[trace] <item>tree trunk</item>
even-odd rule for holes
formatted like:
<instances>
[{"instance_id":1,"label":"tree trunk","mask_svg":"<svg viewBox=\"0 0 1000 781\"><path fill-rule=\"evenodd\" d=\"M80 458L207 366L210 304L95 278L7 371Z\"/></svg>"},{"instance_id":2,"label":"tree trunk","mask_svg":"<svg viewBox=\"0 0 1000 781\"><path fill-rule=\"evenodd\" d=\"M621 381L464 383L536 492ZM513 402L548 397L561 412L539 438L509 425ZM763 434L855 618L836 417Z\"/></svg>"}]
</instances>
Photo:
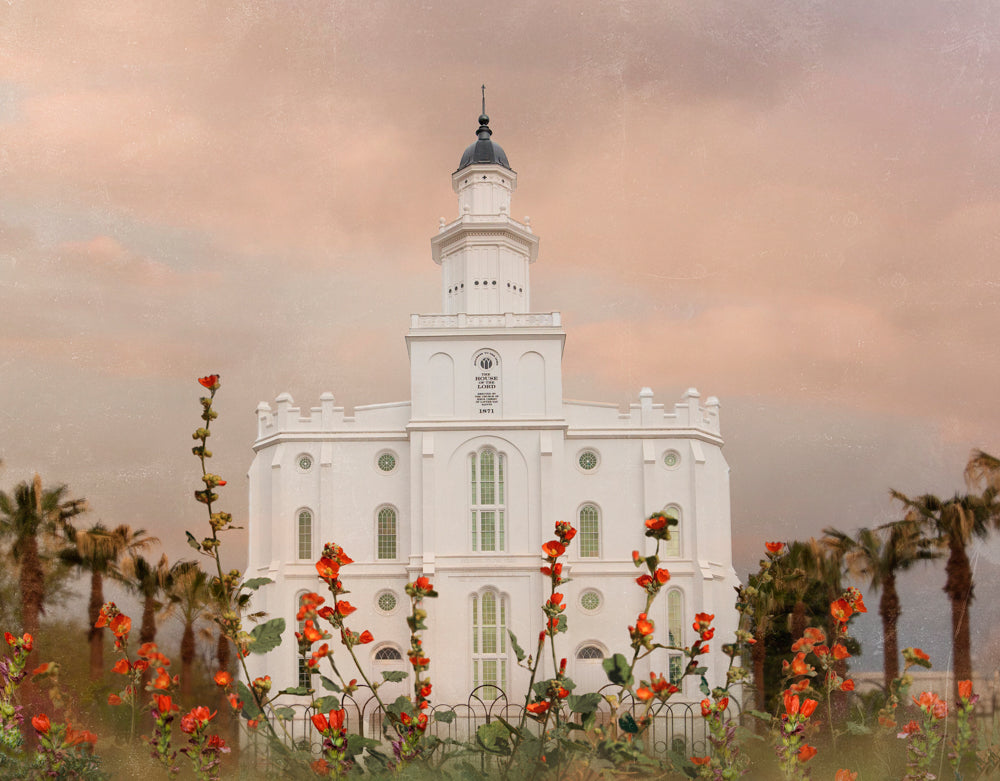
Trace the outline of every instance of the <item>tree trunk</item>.
<instances>
[{"instance_id":1,"label":"tree trunk","mask_svg":"<svg viewBox=\"0 0 1000 781\"><path fill-rule=\"evenodd\" d=\"M883 662L885 691L889 692L892 681L899 677L899 654L897 629L899 619L901 615L901 606L896 587L896 578L895 573L889 573L881 584L882 594L880 599L879 612L883 626Z\"/></svg>"},{"instance_id":2,"label":"tree trunk","mask_svg":"<svg viewBox=\"0 0 1000 781\"><path fill-rule=\"evenodd\" d=\"M90 650L89 676L91 680L100 680L103 676L103 630L95 627L99 618L101 608L104 604L103 585L103 576L99 571L93 571L91 577L91 588L88 609L89 628L88 635Z\"/></svg>"},{"instance_id":3,"label":"tree trunk","mask_svg":"<svg viewBox=\"0 0 1000 781\"><path fill-rule=\"evenodd\" d=\"M181 661L181 692L182 702L190 706L190 700L192 684L192 666L196 651L195 639L192 622L186 621L184 628L180 649Z\"/></svg>"},{"instance_id":4,"label":"tree trunk","mask_svg":"<svg viewBox=\"0 0 1000 781\"><path fill-rule=\"evenodd\" d=\"M39 555L37 538L32 535L25 538L23 550L20 563L19 582L21 594L23 631L30 634L37 639L39 628L39 616L43 612L44 594L44 576Z\"/></svg>"},{"instance_id":5,"label":"tree trunk","mask_svg":"<svg viewBox=\"0 0 1000 781\"><path fill-rule=\"evenodd\" d=\"M807 628L807 606L805 602L800 599L794 605L791 617L790 630L793 642L798 640L804 636L805 629Z\"/></svg>"},{"instance_id":6,"label":"tree trunk","mask_svg":"<svg viewBox=\"0 0 1000 781\"><path fill-rule=\"evenodd\" d=\"M154 642L157 630L155 612L155 598L152 596L145 596L143 603L143 611L139 638L140 644L142 644Z\"/></svg>"},{"instance_id":7,"label":"tree trunk","mask_svg":"<svg viewBox=\"0 0 1000 781\"><path fill-rule=\"evenodd\" d=\"M954 533L949 540L950 555L946 567L947 578L944 589L951 602L951 610L954 666L955 698L958 699L957 686L959 681L972 679L971 646L969 612L973 596L973 578L969 560L964 546Z\"/></svg>"}]
</instances>

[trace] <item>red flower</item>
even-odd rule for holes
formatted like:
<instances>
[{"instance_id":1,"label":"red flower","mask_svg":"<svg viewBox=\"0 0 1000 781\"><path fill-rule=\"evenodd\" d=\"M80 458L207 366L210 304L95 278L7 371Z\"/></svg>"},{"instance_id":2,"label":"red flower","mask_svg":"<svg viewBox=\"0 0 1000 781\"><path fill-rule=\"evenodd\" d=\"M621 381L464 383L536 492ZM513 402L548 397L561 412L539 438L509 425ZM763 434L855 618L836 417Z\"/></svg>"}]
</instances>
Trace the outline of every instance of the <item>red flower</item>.
<instances>
[{"instance_id":1,"label":"red flower","mask_svg":"<svg viewBox=\"0 0 1000 781\"><path fill-rule=\"evenodd\" d=\"M526 710L530 713L537 715L543 714L551 707L547 701L541 701L539 702L531 703L526 706Z\"/></svg>"},{"instance_id":2,"label":"red flower","mask_svg":"<svg viewBox=\"0 0 1000 781\"><path fill-rule=\"evenodd\" d=\"M801 715L807 718L814 712L818 704L817 700L810 699L806 699L802 702L800 711Z\"/></svg>"},{"instance_id":3,"label":"red flower","mask_svg":"<svg viewBox=\"0 0 1000 781\"><path fill-rule=\"evenodd\" d=\"M912 654L916 657L922 660L927 661L930 659L929 655L924 652L918 648L912 648Z\"/></svg>"},{"instance_id":4,"label":"red flower","mask_svg":"<svg viewBox=\"0 0 1000 781\"><path fill-rule=\"evenodd\" d=\"M38 676L43 675L49 672L54 665L54 663L46 662L36 668L31 672L32 676Z\"/></svg>"},{"instance_id":5,"label":"red flower","mask_svg":"<svg viewBox=\"0 0 1000 781\"><path fill-rule=\"evenodd\" d=\"M803 745L798 752L798 757L800 762L806 762L816 755L817 751L815 748L809 745Z\"/></svg>"},{"instance_id":6,"label":"red flower","mask_svg":"<svg viewBox=\"0 0 1000 781\"><path fill-rule=\"evenodd\" d=\"M131 628L131 619L126 615L120 613L113 618L109 624L110 628L116 637L122 637L128 634Z\"/></svg>"},{"instance_id":7,"label":"red flower","mask_svg":"<svg viewBox=\"0 0 1000 781\"><path fill-rule=\"evenodd\" d=\"M542 544L542 551L547 557L553 559L557 558L565 553L565 545L557 540L552 540Z\"/></svg>"},{"instance_id":8,"label":"red flower","mask_svg":"<svg viewBox=\"0 0 1000 781\"><path fill-rule=\"evenodd\" d=\"M22 637L23 647L25 651L30 653L33 648L33 636L29 633L24 633Z\"/></svg>"},{"instance_id":9,"label":"red flower","mask_svg":"<svg viewBox=\"0 0 1000 781\"><path fill-rule=\"evenodd\" d=\"M338 710L332 710L329 714L329 722L331 729L340 730L343 728L346 715L346 712L343 708Z\"/></svg>"},{"instance_id":10,"label":"red flower","mask_svg":"<svg viewBox=\"0 0 1000 781\"><path fill-rule=\"evenodd\" d=\"M654 626L652 622L647 620L647 617L645 613L641 613L638 617L636 625L636 631L641 635L650 635L654 630Z\"/></svg>"},{"instance_id":11,"label":"red flower","mask_svg":"<svg viewBox=\"0 0 1000 781\"><path fill-rule=\"evenodd\" d=\"M373 642L374 638L370 631L366 630L360 634L358 641L361 644L367 644Z\"/></svg>"},{"instance_id":12,"label":"red flower","mask_svg":"<svg viewBox=\"0 0 1000 781\"><path fill-rule=\"evenodd\" d=\"M184 715L181 720L181 730L187 734L190 734L201 728L217 714L213 713L205 706L197 706L188 713Z\"/></svg>"},{"instance_id":13,"label":"red flower","mask_svg":"<svg viewBox=\"0 0 1000 781\"><path fill-rule=\"evenodd\" d=\"M668 522L667 516L662 514L658 514L650 517L645 520L645 526L652 531L659 531L665 528Z\"/></svg>"},{"instance_id":14,"label":"red flower","mask_svg":"<svg viewBox=\"0 0 1000 781\"><path fill-rule=\"evenodd\" d=\"M198 382L207 389L212 390L219 388L219 375L214 374L203 377L199 378Z\"/></svg>"},{"instance_id":15,"label":"red flower","mask_svg":"<svg viewBox=\"0 0 1000 781\"><path fill-rule=\"evenodd\" d=\"M853 679L846 679L840 686L840 690L845 692L854 691L855 687L855 683Z\"/></svg>"},{"instance_id":16,"label":"red flower","mask_svg":"<svg viewBox=\"0 0 1000 781\"><path fill-rule=\"evenodd\" d=\"M710 756L699 757L693 756L689 758L693 764L698 765L708 765L711 760Z\"/></svg>"},{"instance_id":17,"label":"red flower","mask_svg":"<svg viewBox=\"0 0 1000 781\"><path fill-rule=\"evenodd\" d=\"M783 695L783 702L787 715L795 715L799 713L800 705L800 701L798 696L793 694L789 691L785 691Z\"/></svg>"},{"instance_id":18,"label":"red flower","mask_svg":"<svg viewBox=\"0 0 1000 781\"><path fill-rule=\"evenodd\" d=\"M964 700L972 699L972 680L963 680L958 682L958 693L960 698Z\"/></svg>"},{"instance_id":19,"label":"red flower","mask_svg":"<svg viewBox=\"0 0 1000 781\"><path fill-rule=\"evenodd\" d=\"M708 717L712 712L712 704L710 700L706 698L700 702L701 713L703 717Z\"/></svg>"},{"instance_id":20,"label":"red flower","mask_svg":"<svg viewBox=\"0 0 1000 781\"><path fill-rule=\"evenodd\" d=\"M653 581L652 576L646 573L636 578L636 583L642 588L647 588Z\"/></svg>"},{"instance_id":21,"label":"red flower","mask_svg":"<svg viewBox=\"0 0 1000 781\"><path fill-rule=\"evenodd\" d=\"M830 610L832 616L839 622L844 623L850 618L854 611L850 604L843 597L831 603Z\"/></svg>"},{"instance_id":22,"label":"red flower","mask_svg":"<svg viewBox=\"0 0 1000 781\"><path fill-rule=\"evenodd\" d=\"M852 772L846 769L838 769L835 775L834 781L857 781L858 776L858 772Z\"/></svg>"},{"instance_id":23,"label":"red flower","mask_svg":"<svg viewBox=\"0 0 1000 781\"><path fill-rule=\"evenodd\" d=\"M112 668L112 672L118 673L123 675L128 674L130 669L128 660L123 658L118 660Z\"/></svg>"},{"instance_id":24,"label":"red flower","mask_svg":"<svg viewBox=\"0 0 1000 781\"><path fill-rule=\"evenodd\" d=\"M643 558L638 550L633 550L632 555L633 561L636 566L639 566Z\"/></svg>"},{"instance_id":25,"label":"red flower","mask_svg":"<svg viewBox=\"0 0 1000 781\"><path fill-rule=\"evenodd\" d=\"M214 681L218 686L223 687L228 686L232 681L232 675L226 671L219 671L214 676Z\"/></svg>"},{"instance_id":26,"label":"red flower","mask_svg":"<svg viewBox=\"0 0 1000 781\"><path fill-rule=\"evenodd\" d=\"M32 725L39 734L46 734L49 732L51 724L49 718L44 714L40 714L37 716L32 717L31 721Z\"/></svg>"},{"instance_id":27,"label":"red flower","mask_svg":"<svg viewBox=\"0 0 1000 781\"><path fill-rule=\"evenodd\" d=\"M415 588L419 590L425 591L429 591L433 590L433 586L430 580L424 576L420 576L414 583Z\"/></svg>"},{"instance_id":28,"label":"red flower","mask_svg":"<svg viewBox=\"0 0 1000 781\"><path fill-rule=\"evenodd\" d=\"M325 735L330 727L327 717L321 713L316 713L311 716L311 720L313 725L320 733Z\"/></svg>"},{"instance_id":29,"label":"red flower","mask_svg":"<svg viewBox=\"0 0 1000 781\"><path fill-rule=\"evenodd\" d=\"M157 709L162 716L178 709L177 705L173 703L170 695L158 694L154 695Z\"/></svg>"},{"instance_id":30,"label":"red flower","mask_svg":"<svg viewBox=\"0 0 1000 781\"><path fill-rule=\"evenodd\" d=\"M897 734L897 738L906 738L915 733L920 732L920 727L915 720L911 720L908 724L903 727L901 732Z\"/></svg>"},{"instance_id":31,"label":"red flower","mask_svg":"<svg viewBox=\"0 0 1000 781\"><path fill-rule=\"evenodd\" d=\"M833 648L833 654L835 659L840 660L848 658L850 654L842 643L836 643Z\"/></svg>"},{"instance_id":32,"label":"red flower","mask_svg":"<svg viewBox=\"0 0 1000 781\"><path fill-rule=\"evenodd\" d=\"M647 701L651 699L655 696L653 692L649 689L644 686L640 686L636 691L636 696L639 700L643 701Z\"/></svg>"},{"instance_id":33,"label":"red flower","mask_svg":"<svg viewBox=\"0 0 1000 781\"><path fill-rule=\"evenodd\" d=\"M321 758L312 762L310 766L315 774L325 777L329 775L330 766L326 759Z\"/></svg>"},{"instance_id":34,"label":"red flower","mask_svg":"<svg viewBox=\"0 0 1000 781\"><path fill-rule=\"evenodd\" d=\"M700 613L695 614L694 630L699 631L709 626L716 616L714 614Z\"/></svg>"},{"instance_id":35,"label":"red flower","mask_svg":"<svg viewBox=\"0 0 1000 781\"><path fill-rule=\"evenodd\" d=\"M122 698L117 694L113 693L108 695L108 705L114 706L121 705L123 701Z\"/></svg>"},{"instance_id":36,"label":"red flower","mask_svg":"<svg viewBox=\"0 0 1000 781\"><path fill-rule=\"evenodd\" d=\"M792 671L794 675L804 675L808 674L809 667L805 662L805 653L799 652L794 658L791 665Z\"/></svg>"},{"instance_id":37,"label":"red flower","mask_svg":"<svg viewBox=\"0 0 1000 781\"><path fill-rule=\"evenodd\" d=\"M654 576L658 583L662 585L666 583L670 580L670 574L668 570L661 568L655 570Z\"/></svg>"},{"instance_id":38,"label":"red flower","mask_svg":"<svg viewBox=\"0 0 1000 781\"><path fill-rule=\"evenodd\" d=\"M341 600L336 602L336 611L341 617L345 617L356 611L356 608L354 607L348 602L344 600Z\"/></svg>"},{"instance_id":39,"label":"red flower","mask_svg":"<svg viewBox=\"0 0 1000 781\"><path fill-rule=\"evenodd\" d=\"M316 562L316 569L320 578L328 582L337 578L339 574L340 565L335 561L326 557L324 557Z\"/></svg>"},{"instance_id":40,"label":"red flower","mask_svg":"<svg viewBox=\"0 0 1000 781\"><path fill-rule=\"evenodd\" d=\"M171 680L170 677L163 668L158 668L157 675L153 682L153 688L164 690L169 688L171 684Z\"/></svg>"},{"instance_id":41,"label":"red flower","mask_svg":"<svg viewBox=\"0 0 1000 781\"><path fill-rule=\"evenodd\" d=\"M778 553L782 550L784 546L784 542L766 542L765 545L767 551L771 553Z\"/></svg>"}]
</instances>

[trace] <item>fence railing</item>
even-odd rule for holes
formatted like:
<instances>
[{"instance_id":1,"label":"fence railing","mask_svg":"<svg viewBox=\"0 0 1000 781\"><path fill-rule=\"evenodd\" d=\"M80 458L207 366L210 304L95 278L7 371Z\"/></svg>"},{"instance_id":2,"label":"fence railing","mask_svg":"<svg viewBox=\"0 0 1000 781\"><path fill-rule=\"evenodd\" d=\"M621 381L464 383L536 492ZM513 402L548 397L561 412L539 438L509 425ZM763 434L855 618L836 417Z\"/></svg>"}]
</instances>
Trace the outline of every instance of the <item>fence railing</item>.
<instances>
[{"instance_id":1,"label":"fence railing","mask_svg":"<svg viewBox=\"0 0 1000 781\"><path fill-rule=\"evenodd\" d=\"M511 703L504 691L493 685L483 685L472 691L464 703L434 705L428 712L430 722L426 731L440 738L461 741L474 740L477 728L500 718L512 724L518 724L524 711L524 703ZM702 717L699 702L679 702L666 704L645 731L643 739L646 752L661 758L674 748L687 756L708 754L708 732L706 720ZM383 741L383 711L369 689L363 687L355 693L341 697L341 706L345 711L345 725L349 732ZM277 733L287 735L288 741L298 747L318 754L322 742L311 722L311 716L318 712L309 704L285 704L295 712L292 717L284 719ZM626 692L618 709L619 715L628 713L637 719L646 706ZM609 726L615 715L608 701L603 698L597 710L597 725ZM254 740L248 747L257 759L266 760L268 751L265 740ZM739 704L734 697L730 702L728 715L737 720L741 712ZM598 692L618 695L619 686L607 685ZM435 713L454 713L450 721L435 720ZM526 727L537 734L540 725L528 718Z\"/></svg>"}]
</instances>

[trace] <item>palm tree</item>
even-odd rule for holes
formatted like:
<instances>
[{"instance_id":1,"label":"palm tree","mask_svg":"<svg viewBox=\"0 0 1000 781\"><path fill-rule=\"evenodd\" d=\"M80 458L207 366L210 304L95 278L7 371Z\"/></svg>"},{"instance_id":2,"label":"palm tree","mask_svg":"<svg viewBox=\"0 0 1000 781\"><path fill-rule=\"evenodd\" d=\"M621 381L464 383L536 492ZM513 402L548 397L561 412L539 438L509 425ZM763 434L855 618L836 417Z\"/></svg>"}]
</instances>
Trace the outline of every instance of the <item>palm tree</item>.
<instances>
[{"instance_id":1,"label":"palm tree","mask_svg":"<svg viewBox=\"0 0 1000 781\"><path fill-rule=\"evenodd\" d=\"M123 562L121 568L126 586L142 599L143 611L139 637L140 644L150 643L155 641L157 631L156 614L162 606L156 599L165 592L168 584L170 568L167 557L164 553L155 565L141 555L129 555Z\"/></svg>"},{"instance_id":2,"label":"palm tree","mask_svg":"<svg viewBox=\"0 0 1000 781\"><path fill-rule=\"evenodd\" d=\"M180 649L181 663L181 693L183 701L188 702L190 697L192 678L191 671L196 652L195 623L207 613L211 597L208 576L195 561L181 561L171 567L167 589L171 604L179 610L181 619L184 625Z\"/></svg>"},{"instance_id":3,"label":"palm tree","mask_svg":"<svg viewBox=\"0 0 1000 781\"><path fill-rule=\"evenodd\" d=\"M45 596L45 571L39 545L39 536L64 533L71 529L70 519L86 510L86 501L82 499L66 499L67 487L63 485L43 490L40 476L36 474L31 483L23 482L17 485L11 495L0 491L0 534L13 538L11 552L18 567L23 631L36 635L38 631L39 617L44 610Z\"/></svg>"},{"instance_id":4,"label":"palm tree","mask_svg":"<svg viewBox=\"0 0 1000 781\"><path fill-rule=\"evenodd\" d=\"M67 535L71 545L60 552L60 558L68 564L90 573L91 578L90 597L88 607L88 640L90 648L90 680L99 680L103 675L104 671L102 630L95 626L104 602L103 582L105 577L121 578L117 564L124 554L133 554L159 542L157 538L148 536L144 530L133 530L130 526L122 524L110 531L99 521L87 530L78 531L72 528Z\"/></svg>"},{"instance_id":5,"label":"palm tree","mask_svg":"<svg viewBox=\"0 0 1000 781\"><path fill-rule=\"evenodd\" d=\"M845 533L831 528L825 529L823 542L829 549L837 551L843 556L852 574L867 579L870 589L881 592L879 610L883 628L883 658L884 684L888 692L891 683L899 674L899 654L897 629L902 610L896 586L896 574L909 568L918 561L931 559L941 555L930 547L932 542L924 536L921 524L904 520L888 524L877 529L861 528L853 538Z\"/></svg>"},{"instance_id":6,"label":"palm tree","mask_svg":"<svg viewBox=\"0 0 1000 781\"><path fill-rule=\"evenodd\" d=\"M958 681L971 679L972 675L969 611L974 595L974 581L967 548L974 538L984 538L1000 521L1000 504L996 482L1000 473L996 468L997 459L980 451L974 451L966 468L966 480L970 493L944 500L929 494L913 498L893 490L891 495L907 508L907 520L923 522L936 537L939 545L948 550L945 591L951 603L952 635L956 697Z\"/></svg>"}]
</instances>

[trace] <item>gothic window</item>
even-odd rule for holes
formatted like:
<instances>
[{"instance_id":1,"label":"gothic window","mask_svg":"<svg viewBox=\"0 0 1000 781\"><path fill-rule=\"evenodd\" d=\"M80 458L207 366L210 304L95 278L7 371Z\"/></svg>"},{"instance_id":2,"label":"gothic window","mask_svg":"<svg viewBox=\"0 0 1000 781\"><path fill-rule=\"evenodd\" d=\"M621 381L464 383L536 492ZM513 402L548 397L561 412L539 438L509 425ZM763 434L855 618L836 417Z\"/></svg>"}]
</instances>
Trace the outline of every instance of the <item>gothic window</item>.
<instances>
[{"instance_id":1,"label":"gothic window","mask_svg":"<svg viewBox=\"0 0 1000 781\"><path fill-rule=\"evenodd\" d=\"M507 686L507 598L491 590L487 590L472 596L472 669L473 690L482 685L489 687L478 693L482 697L496 699Z\"/></svg>"},{"instance_id":2,"label":"gothic window","mask_svg":"<svg viewBox=\"0 0 1000 781\"><path fill-rule=\"evenodd\" d=\"M297 558L301 560L309 560L313 558L312 542L313 534L313 517L311 512L307 509L301 509L297 515Z\"/></svg>"},{"instance_id":3,"label":"gothic window","mask_svg":"<svg viewBox=\"0 0 1000 781\"><path fill-rule=\"evenodd\" d=\"M683 647L682 629L684 620L683 615L683 596L680 589L674 588L667 592L667 608L668 616L667 620L668 642L669 646ZM684 660L681 653L670 651L668 655L668 662L669 678L671 683L678 684L683 674Z\"/></svg>"},{"instance_id":4,"label":"gothic window","mask_svg":"<svg viewBox=\"0 0 1000 781\"><path fill-rule=\"evenodd\" d=\"M598 508L592 504L586 504L579 510L579 556L586 558L600 556L600 514Z\"/></svg>"},{"instance_id":5,"label":"gothic window","mask_svg":"<svg viewBox=\"0 0 1000 781\"><path fill-rule=\"evenodd\" d=\"M377 513L377 558L393 560L397 558L397 513L393 507L382 507Z\"/></svg>"},{"instance_id":6,"label":"gothic window","mask_svg":"<svg viewBox=\"0 0 1000 781\"><path fill-rule=\"evenodd\" d=\"M374 660L383 662L400 661L402 656L399 650L392 646L384 646L374 653Z\"/></svg>"},{"instance_id":7,"label":"gothic window","mask_svg":"<svg viewBox=\"0 0 1000 781\"><path fill-rule=\"evenodd\" d=\"M505 457L493 449L487 448L470 457L471 473L471 547L473 551L497 552L505 550Z\"/></svg>"},{"instance_id":8,"label":"gothic window","mask_svg":"<svg viewBox=\"0 0 1000 781\"><path fill-rule=\"evenodd\" d=\"M664 508L664 514L678 520L677 526L669 526L670 540L666 541L664 548L664 557L681 557L681 539L682 517L681 510L678 505L672 504Z\"/></svg>"},{"instance_id":9,"label":"gothic window","mask_svg":"<svg viewBox=\"0 0 1000 781\"><path fill-rule=\"evenodd\" d=\"M598 646L592 645L585 645L578 650L577 655L577 659L591 661L604 659L604 653Z\"/></svg>"}]
</instances>

